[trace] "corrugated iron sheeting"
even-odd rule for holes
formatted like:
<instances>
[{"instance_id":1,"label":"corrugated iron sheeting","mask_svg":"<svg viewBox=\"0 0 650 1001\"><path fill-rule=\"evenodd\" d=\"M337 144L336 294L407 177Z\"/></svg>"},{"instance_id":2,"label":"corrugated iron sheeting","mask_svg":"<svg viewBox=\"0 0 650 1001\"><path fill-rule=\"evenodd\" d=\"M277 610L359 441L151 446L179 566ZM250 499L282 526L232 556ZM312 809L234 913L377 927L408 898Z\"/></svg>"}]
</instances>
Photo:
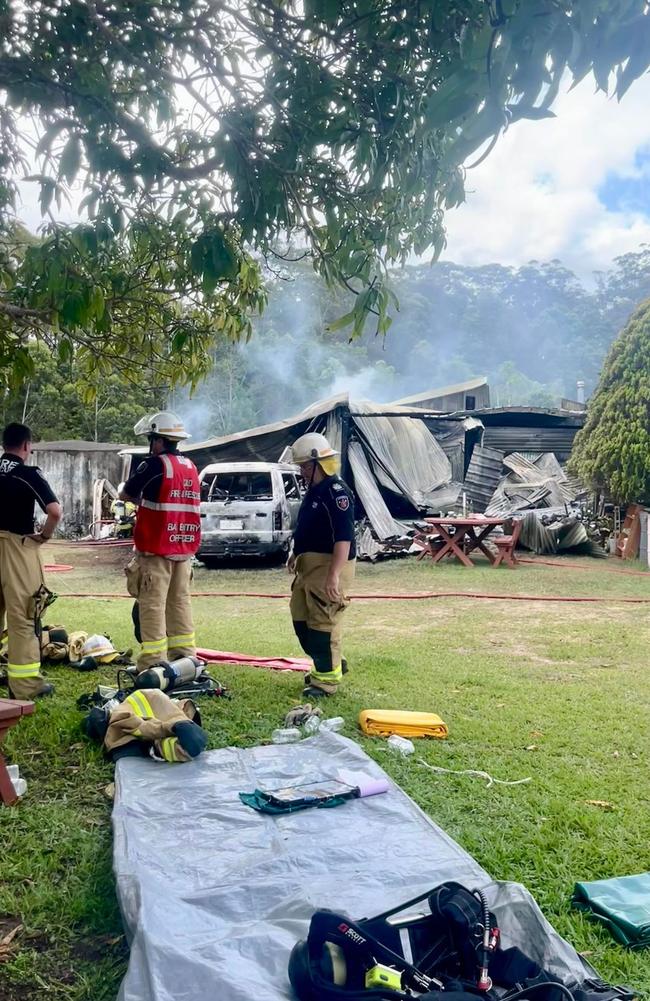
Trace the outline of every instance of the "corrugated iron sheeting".
<instances>
[{"instance_id":1,"label":"corrugated iron sheeting","mask_svg":"<svg viewBox=\"0 0 650 1001\"><path fill-rule=\"evenodd\" d=\"M535 482L540 481L544 478L534 463L530 461L518 452L515 452L508 455L504 458L504 466L512 471L515 477L523 482Z\"/></svg>"},{"instance_id":2,"label":"corrugated iron sheeting","mask_svg":"<svg viewBox=\"0 0 650 1001\"><path fill-rule=\"evenodd\" d=\"M439 444L423 422L409 417L379 417L377 408L364 402L356 402L352 419L364 441L366 453L369 457L371 467L380 486L407 498L416 509L426 509L431 506L430 494L438 488L449 484L452 477L451 464Z\"/></svg>"},{"instance_id":3,"label":"corrugated iron sheeting","mask_svg":"<svg viewBox=\"0 0 650 1001\"><path fill-rule=\"evenodd\" d=\"M392 516L377 486L377 482L366 457L363 447L360 442L354 441L349 444L348 455L350 464L354 477L354 483L356 491L364 507L367 516L378 539L384 540L398 536L402 533L402 529Z\"/></svg>"},{"instance_id":4,"label":"corrugated iron sheeting","mask_svg":"<svg viewBox=\"0 0 650 1001\"><path fill-rule=\"evenodd\" d=\"M542 472L544 476L551 477L559 483L565 483L567 480L567 474L553 453L543 453L532 460L536 468Z\"/></svg>"},{"instance_id":5,"label":"corrugated iron sheeting","mask_svg":"<svg viewBox=\"0 0 650 1001\"><path fill-rule=\"evenodd\" d=\"M485 514L492 516L503 516L527 508L535 508L543 505L548 506L545 502L549 498L550 490L546 484L527 484L513 481L506 477L499 485L485 510Z\"/></svg>"},{"instance_id":6,"label":"corrugated iron sheeting","mask_svg":"<svg viewBox=\"0 0 650 1001\"><path fill-rule=\"evenodd\" d=\"M504 456L502 452L488 447L478 445L474 447L465 479L465 490L472 506L473 510L481 512L485 510L500 481Z\"/></svg>"},{"instance_id":7,"label":"corrugated iron sheeting","mask_svg":"<svg viewBox=\"0 0 650 1001\"><path fill-rule=\"evenodd\" d=\"M555 427L539 428L514 426L510 427L494 427L486 426L483 437L483 445L499 450L506 454L514 452L554 452L559 461L565 461L569 457L575 436L579 429L575 427Z\"/></svg>"}]
</instances>

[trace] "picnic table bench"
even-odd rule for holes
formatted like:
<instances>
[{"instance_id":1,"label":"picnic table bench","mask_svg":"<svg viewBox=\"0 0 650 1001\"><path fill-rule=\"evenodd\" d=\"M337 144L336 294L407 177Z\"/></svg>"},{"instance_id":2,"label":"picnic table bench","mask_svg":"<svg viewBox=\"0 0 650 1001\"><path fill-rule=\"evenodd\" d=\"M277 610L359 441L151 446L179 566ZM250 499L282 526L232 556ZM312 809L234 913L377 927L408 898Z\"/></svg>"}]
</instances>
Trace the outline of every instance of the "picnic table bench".
<instances>
[{"instance_id":1,"label":"picnic table bench","mask_svg":"<svg viewBox=\"0 0 650 1001\"><path fill-rule=\"evenodd\" d=\"M21 719L34 711L34 703L30 701L15 700L0 698L0 745L7 731L19 723ZM5 760L0 749L0 801L7 805L13 805L18 799L8 772Z\"/></svg>"},{"instance_id":2,"label":"picnic table bench","mask_svg":"<svg viewBox=\"0 0 650 1001\"><path fill-rule=\"evenodd\" d=\"M469 554L478 549L486 555L492 565L498 565L504 556L494 556L485 545L485 540L497 527L504 525L511 519L500 517L473 516L428 517L423 520L434 529L441 538L442 544L434 548L431 540L427 534L418 540L424 545L419 559L429 555L436 564L445 556L455 556L466 566L474 566Z\"/></svg>"}]
</instances>

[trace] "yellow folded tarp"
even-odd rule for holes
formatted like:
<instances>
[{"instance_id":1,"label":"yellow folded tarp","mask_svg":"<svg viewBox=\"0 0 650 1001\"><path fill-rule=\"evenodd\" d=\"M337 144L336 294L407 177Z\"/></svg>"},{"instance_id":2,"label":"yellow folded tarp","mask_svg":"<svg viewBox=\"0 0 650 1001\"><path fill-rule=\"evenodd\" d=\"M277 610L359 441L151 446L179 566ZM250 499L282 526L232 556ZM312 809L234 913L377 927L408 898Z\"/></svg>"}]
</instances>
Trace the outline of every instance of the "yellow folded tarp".
<instances>
[{"instance_id":1,"label":"yellow folded tarp","mask_svg":"<svg viewBox=\"0 0 650 1001\"><path fill-rule=\"evenodd\" d=\"M448 728L444 721L436 714L423 712L392 710L363 710L359 715L359 724L363 732L371 735L388 736L395 734L408 738L419 737L432 737L444 739L448 736Z\"/></svg>"}]
</instances>

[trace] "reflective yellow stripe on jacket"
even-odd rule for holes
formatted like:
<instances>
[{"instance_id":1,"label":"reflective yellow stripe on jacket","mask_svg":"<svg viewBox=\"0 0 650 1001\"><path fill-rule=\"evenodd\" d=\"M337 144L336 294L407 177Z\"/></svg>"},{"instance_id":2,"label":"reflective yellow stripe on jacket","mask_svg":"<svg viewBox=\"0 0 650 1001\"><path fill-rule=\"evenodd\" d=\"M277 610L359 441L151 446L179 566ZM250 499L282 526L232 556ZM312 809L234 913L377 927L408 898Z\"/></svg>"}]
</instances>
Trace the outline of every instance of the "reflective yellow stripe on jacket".
<instances>
[{"instance_id":1,"label":"reflective yellow stripe on jacket","mask_svg":"<svg viewBox=\"0 0 650 1001\"><path fill-rule=\"evenodd\" d=\"M164 759L169 762L177 762L176 749L178 742L178 738L174 737L163 738L161 742L161 749Z\"/></svg>"},{"instance_id":2,"label":"reflective yellow stripe on jacket","mask_svg":"<svg viewBox=\"0 0 650 1001\"><path fill-rule=\"evenodd\" d=\"M154 713L148 700L143 692L139 690L134 690L124 701L129 705L136 715L146 720L154 718Z\"/></svg>"}]
</instances>

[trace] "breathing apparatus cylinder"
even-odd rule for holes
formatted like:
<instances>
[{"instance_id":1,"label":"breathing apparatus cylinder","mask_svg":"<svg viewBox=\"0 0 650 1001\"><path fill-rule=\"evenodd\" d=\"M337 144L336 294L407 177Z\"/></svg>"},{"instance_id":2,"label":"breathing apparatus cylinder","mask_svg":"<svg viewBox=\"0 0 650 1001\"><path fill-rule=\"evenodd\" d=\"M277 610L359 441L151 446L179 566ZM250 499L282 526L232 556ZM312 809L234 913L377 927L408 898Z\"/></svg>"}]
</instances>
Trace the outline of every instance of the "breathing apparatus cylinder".
<instances>
[{"instance_id":1,"label":"breathing apparatus cylinder","mask_svg":"<svg viewBox=\"0 0 650 1001\"><path fill-rule=\"evenodd\" d=\"M169 662L163 662L139 674L135 680L136 687L143 689L159 689L163 691L176 687L182 683L189 683L198 680L204 669L204 663L197 658L188 656Z\"/></svg>"}]
</instances>

